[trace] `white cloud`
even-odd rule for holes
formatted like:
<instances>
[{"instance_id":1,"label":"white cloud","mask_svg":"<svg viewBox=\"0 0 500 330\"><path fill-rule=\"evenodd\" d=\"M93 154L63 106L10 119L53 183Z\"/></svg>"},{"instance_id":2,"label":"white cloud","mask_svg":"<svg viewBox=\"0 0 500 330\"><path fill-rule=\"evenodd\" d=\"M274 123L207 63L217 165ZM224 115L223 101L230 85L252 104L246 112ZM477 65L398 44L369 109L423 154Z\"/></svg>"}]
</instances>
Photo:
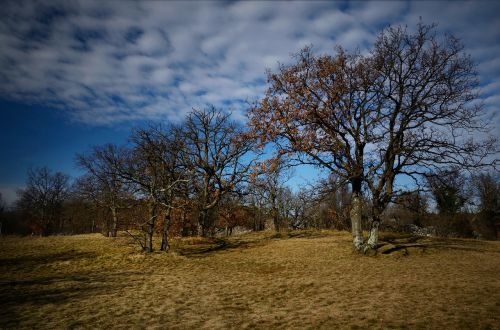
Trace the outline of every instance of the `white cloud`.
<instances>
[{"instance_id":1,"label":"white cloud","mask_svg":"<svg viewBox=\"0 0 500 330\"><path fill-rule=\"evenodd\" d=\"M421 15L425 22L439 22L439 29L451 31L464 39L467 49L478 63L478 68L490 101L500 94L500 86L494 82L498 80L498 70L500 21L494 18L500 6L491 2L452 3L448 2L358 2L345 6L338 3L298 1L290 2L194 2L154 2L86 1L76 2L17 3L9 2L5 5L0 23L0 97L58 105L69 111L73 120L100 125L140 119L178 119L193 107L202 107L208 102L231 108L241 117L244 100L256 100L265 90L265 68L276 68L277 62L289 62L290 54L311 43L317 52L332 52L334 44L339 44L348 49L368 47L382 26L403 23L413 27ZM489 111L497 111L489 100Z\"/></svg>"}]
</instances>

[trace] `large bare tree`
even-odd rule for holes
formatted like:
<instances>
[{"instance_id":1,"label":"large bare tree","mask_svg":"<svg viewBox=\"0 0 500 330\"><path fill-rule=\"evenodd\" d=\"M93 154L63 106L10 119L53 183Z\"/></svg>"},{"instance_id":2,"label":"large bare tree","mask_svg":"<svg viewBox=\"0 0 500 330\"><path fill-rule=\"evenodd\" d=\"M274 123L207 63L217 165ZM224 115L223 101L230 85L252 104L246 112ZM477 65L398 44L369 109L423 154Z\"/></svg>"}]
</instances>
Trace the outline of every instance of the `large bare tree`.
<instances>
[{"instance_id":1,"label":"large bare tree","mask_svg":"<svg viewBox=\"0 0 500 330\"><path fill-rule=\"evenodd\" d=\"M199 110L195 109L187 116L183 129L183 140L186 146L184 153L186 162L193 173L192 184L197 204L199 219L199 234L203 236L209 236L214 234L215 224L215 208L225 194L234 192L239 185L246 180L254 161L248 157L253 146L252 140L242 138L242 127L232 120L229 113L224 113L212 106Z\"/></svg>"},{"instance_id":2,"label":"large bare tree","mask_svg":"<svg viewBox=\"0 0 500 330\"><path fill-rule=\"evenodd\" d=\"M163 215L163 222L161 250L165 251L169 250L168 235L171 212L173 208L181 206L178 197L184 193L180 192L186 187L188 172L185 168L182 155L184 148L178 129L173 126L152 126L146 129L136 129L131 136L132 147L123 152L121 157L116 159L115 165L122 180L136 187L135 193L137 197L145 201L148 211L147 221L142 222L140 226L144 234L143 249L148 252L153 251L153 238L155 226L159 217Z\"/></svg>"},{"instance_id":3,"label":"large bare tree","mask_svg":"<svg viewBox=\"0 0 500 330\"><path fill-rule=\"evenodd\" d=\"M369 55L350 54L339 47L335 55L315 56L310 48L306 48L296 55L296 62L290 65L280 65L278 72L268 72L269 87L264 98L249 111L250 126L262 142L274 141L280 154L294 155L297 161L323 167L351 184L351 219L354 249L366 252L376 249L381 214L397 193L396 176L406 175L417 180L429 171L451 164L469 168L480 165L487 155L495 152L495 141L491 139L479 140L472 137L470 132L485 131L485 127L481 122L481 106L477 102L477 76L472 62L457 39L449 35L439 36L435 33L435 27L419 24L414 34L400 26L388 28L381 33ZM364 185L372 198L370 236L365 244L361 226L362 194Z\"/></svg>"}]
</instances>

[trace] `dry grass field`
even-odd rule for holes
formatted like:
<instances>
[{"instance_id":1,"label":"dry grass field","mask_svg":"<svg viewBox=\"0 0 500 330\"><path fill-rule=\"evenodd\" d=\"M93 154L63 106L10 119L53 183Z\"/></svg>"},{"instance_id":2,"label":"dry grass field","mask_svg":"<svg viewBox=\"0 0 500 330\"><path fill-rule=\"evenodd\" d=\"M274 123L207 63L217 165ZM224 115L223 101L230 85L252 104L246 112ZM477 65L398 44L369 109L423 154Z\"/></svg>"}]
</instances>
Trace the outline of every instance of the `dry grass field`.
<instances>
[{"instance_id":1,"label":"dry grass field","mask_svg":"<svg viewBox=\"0 0 500 330\"><path fill-rule=\"evenodd\" d=\"M157 328L161 329L278 328L365 328L500 329L500 242L462 240L424 239L410 244L404 249L398 249L398 238L385 235L385 240L393 243L382 248L388 253L370 257L357 255L351 251L349 233L322 231L318 232L293 232L279 237L270 233L249 234L225 240L182 239L174 242L173 252L144 254L125 236L114 239L106 238L98 234L67 237L27 238L0 237L0 328Z\"/></svg>"}]
</instances>

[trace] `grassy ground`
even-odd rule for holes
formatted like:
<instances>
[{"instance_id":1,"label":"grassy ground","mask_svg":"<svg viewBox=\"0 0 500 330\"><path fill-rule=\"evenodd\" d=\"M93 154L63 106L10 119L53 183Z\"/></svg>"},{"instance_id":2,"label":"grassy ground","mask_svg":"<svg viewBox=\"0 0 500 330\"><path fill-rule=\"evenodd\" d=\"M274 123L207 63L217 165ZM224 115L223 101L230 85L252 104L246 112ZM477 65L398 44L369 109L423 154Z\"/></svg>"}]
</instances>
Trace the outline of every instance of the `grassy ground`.
<instances>
[{"instance_id":1,"label":"grassy ground","mask_svg":"<svg viewBox=\"0 0 500 330\"><path fill-rule=\"evenodd\" d=\"M392 242L381 249L388 253L370 257L357 255L351 251L349 234L340 232L298 232L278 237L271 233L249 234L224 241L204 241L196 238L174 241L174 252L167 255L162 253L141 254L125 235L113 240L97 234L68 237L22 238L0 237L0 328L210 328L402 328L455 329L459 328L500 329L500 243L468 240L422 240L408 244L403 249L397 237L386 236L384 240Z\"/></svg>"}]
</instances>

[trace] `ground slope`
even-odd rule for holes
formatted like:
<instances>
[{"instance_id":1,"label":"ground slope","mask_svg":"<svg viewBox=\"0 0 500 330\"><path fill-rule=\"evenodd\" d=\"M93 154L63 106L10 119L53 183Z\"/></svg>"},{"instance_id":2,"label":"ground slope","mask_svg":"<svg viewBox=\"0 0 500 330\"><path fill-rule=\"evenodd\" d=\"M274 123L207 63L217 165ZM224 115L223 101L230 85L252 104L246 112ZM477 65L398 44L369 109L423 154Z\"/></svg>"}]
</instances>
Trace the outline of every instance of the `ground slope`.
<instances>
[{"instance_id":1,"label":"ground slope","mask_svg":"<svg viewBox=\"0 0 500 330\"><path fill-rule=\"evenodd\" d=\"M403 248L394 237L386 237L392 244L382 248L391 253L369 257L357 255L351 251L349 234L340 232L301 232L277 237L270 233L245 235L225 241L204 242L193 238L175 242L175 252L168 255L159 252L147 255L140 253L127 236L111 239L97 234L68 237L28 238L0 237L0 328L181 328L415 328L500 328L500 243L468 240L422 240Z\"/></svg>"}]
</instances>

